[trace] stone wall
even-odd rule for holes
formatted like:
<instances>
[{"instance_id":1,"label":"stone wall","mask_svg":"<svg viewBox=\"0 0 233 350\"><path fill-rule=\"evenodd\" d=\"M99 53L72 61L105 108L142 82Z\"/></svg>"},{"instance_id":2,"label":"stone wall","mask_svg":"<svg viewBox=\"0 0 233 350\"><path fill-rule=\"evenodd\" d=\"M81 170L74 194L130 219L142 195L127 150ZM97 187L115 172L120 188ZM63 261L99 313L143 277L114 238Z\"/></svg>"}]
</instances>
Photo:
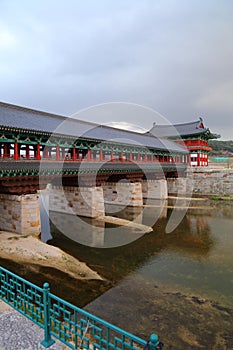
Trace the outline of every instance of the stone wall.
<instances>
[{"instance_id":1,"label":"stone wall","mask_svg":"<svg viewBox=\"0 0 233 350\"><path fill-rule=\"evenodd\" d=\"M126 182L121 181L123 182L111 183L107 183L103 185L102 184L104 199L104 201L109 203L110 202L114 204L122 205L127 206L142 206L143 202L142 191L142 187L141 183L137 182L134 183Z\"/></svg>"},{"instance_id":2,"label":"stone wall","mask_svg":"<svg viewBox=\"0 0 233 350\"><path fill-rule=\"evenodd\" d=\"M70 214L79 215L81 216L92 217L92 218L104 215L104 210L103 189L100 187L69 187L55 186L51 186L49 193L49 210Z\"/></svg>"},{"instance_id":3,"label":"stone wall","mask_svg":"<svg viewBox=\"0 0 233 350\"><path fill-rule=\"evenodd\" d=\"M206 168L202 169L193 169L193 193L205 195L233 195L233 170L228 169L224 169L214 170L210 168ZM188 180L187 185L190 192L190 180ZM189 175L188 178L192 178Z\"/></svg>"},{"instance_id":4,"label":"stone wall","mask_svg":"<svg viewBox=\"0 0 233 350\"><path fill-rule=\"evenodd\" d=\"M196 194L206 196L214 195L221 196L227 195L228 196L233 196L233 171L228 169L224 169L214 170L208 167L202 168L191 168L187 173L187 178L168 179L168 191L169 195L176 194L182 195L186 194L189 195Z\"/></svg>"},{"instance_id":5,"label":"stone wall","mask_svg":"<svg viewBox=\"0 0 233 350\"><path fill-rule=\"evenodd\" d=\"M23 234L28 234L39 235L41 230L40 221L40 212L38 194L16 195L0 194L0 210L1 214L0 219L0 229L12 232Z\"/></svg>"}]
</instances>

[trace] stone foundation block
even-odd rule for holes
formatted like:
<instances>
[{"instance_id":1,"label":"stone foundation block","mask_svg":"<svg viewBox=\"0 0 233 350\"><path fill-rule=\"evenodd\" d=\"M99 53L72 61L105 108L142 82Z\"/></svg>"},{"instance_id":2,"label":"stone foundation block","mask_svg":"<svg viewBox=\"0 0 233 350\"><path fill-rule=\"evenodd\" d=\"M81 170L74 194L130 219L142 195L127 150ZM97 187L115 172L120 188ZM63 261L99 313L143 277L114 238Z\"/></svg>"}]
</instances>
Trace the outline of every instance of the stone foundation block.
<instances>
[{"instance_id":1,"label":"stone foundation block","mask_svg":"<svg viewBox=\"0 0 233 350\"><path fill-rule=\"evenodd\" d=\"M38 194L16 195L0 194L0 209L1 213L0 220L0 229L3 230L23 234L28 234L39 235L41 231L40 218L40 212Z\"/></svg>"},{"instance_id":2,"label":"stone foundation block","mask_svg":"<svg viewBox=\"0 0 233 350\"><path fill-rule=\"evenodd\" d=\"M93 218L104 215L104 210L103 189L100 187L71 187L51 186L49 192L49 210L70 214L84 216Z\"/></svg>"},{"instance_id":3,"label":"stone foundation block","mask_svg":"<svg viewBox=\"0 0 233 350\"><path fill-rule=\"evenodd\" d=\"M142 206L143 204L142 189L141 183L137 182L134 183L126 182L121 181L123 182L111 183L107 183L103 185L102 184L104 198L105 202L121 205L128 206Z\"/></svg>"},{"instance_id":4,"label":"stone foundation block","mask_svg":"<svg viewBox=\"0 0 233 350\"><path fill-rule=\"evenodd\" d=\"M143 198L156 199L167 199L168 195L167 182L165 179L161 179L157 180L147 180L142 182L142 192Z\"/></svg>"}]
</instances>

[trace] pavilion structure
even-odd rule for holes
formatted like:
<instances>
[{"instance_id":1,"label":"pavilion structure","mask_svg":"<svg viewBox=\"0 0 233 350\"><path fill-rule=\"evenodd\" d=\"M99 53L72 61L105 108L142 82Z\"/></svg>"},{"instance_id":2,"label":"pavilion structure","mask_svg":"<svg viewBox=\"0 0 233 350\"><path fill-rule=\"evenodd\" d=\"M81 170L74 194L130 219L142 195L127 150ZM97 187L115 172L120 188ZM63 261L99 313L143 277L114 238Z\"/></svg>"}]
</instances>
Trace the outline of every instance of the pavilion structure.
<instances>
[{"instance_id":1,"label":"pavilion structure","mask_svg":"<svg viewBox=\"0 0 233 350\"><path fill-rule=\"evenodd\" d=\"M94 162L101 162L106 161L127 163L151 163L155 162L173 164L187 164L187 152L185 148L171 140L167 140L130 131L123 130L53 114L4 103L0 103L0 156L1 160L12 160L17 161L21 160L34 161L32 160L64 161L81 162L79 161Z\"/></svg>"},{"instance_id":2,"label":"pavilion structure","mask_svg":"<svg viewBox=\"0 0 233 350\"><path fill-rule=\"evenodd\" d=\"M192 166L208 166L208 154L213 149L209 146L208 141L210 139L215 139L220 137L220 135L212 133L209 129L204 126L203 119L199 117L199 120L191 122L181 124L169 125L160 125L154 124L152 128L148 134L156 137L160 137L172 140L176 142L181 145L184 145L187 149L189 151L188 164Z\"/></svg>"},{"instance_id":3,"label":"pavilion structure","mask_svg":"<svg viewBox=\"0 0 233 350\"><path fill-rule=\"evenodd\" d=\"M143 207L143 198L167 199L168 194L167 179L172 178L179 180L179 176L185 177L188 155L186 148L170 140L92 123L6 103L0 103L0 228L8 231L22 233L39 234L41 230L40 219L41 198L48 192L49 202L49 210L76 215L91 217L105 216L105 203L136 207Z\"/></svg>"},{"instance_id":4,"label":"pavilion structure","mask_svg":"<svg viewBox=\"0 0 233 350\"><path fill-rule=\"evenodd\" d=\"M136 132L123 130L19 106L0 102L0 209L1 213L0 228L8 231L22 233L39 234L41 230L40 221L40 200L43 196L42 192L49 191L49 210L90 217L96 217L105 215L105 203L136 207L143 207L143 199L168 199L169 183L173 183L177 188L181 188L185 182L187 167L190 160L192 165L207 165L209 159L205 156L209 150L208 139L213 135L204 127L202 122L176 126L183 139L179 140L164 126L156 126L148 133L144 134Z\"/></svg>"}]
</instances>

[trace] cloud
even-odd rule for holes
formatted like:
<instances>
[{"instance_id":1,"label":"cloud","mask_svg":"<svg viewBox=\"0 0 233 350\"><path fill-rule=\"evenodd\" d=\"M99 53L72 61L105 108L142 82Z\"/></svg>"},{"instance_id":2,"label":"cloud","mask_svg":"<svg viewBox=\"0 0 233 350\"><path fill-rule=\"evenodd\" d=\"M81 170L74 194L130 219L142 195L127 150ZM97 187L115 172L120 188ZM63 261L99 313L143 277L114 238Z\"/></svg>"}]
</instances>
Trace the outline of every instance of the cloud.
<instances>
[{"instance_id":1,"label":"cloud","mask_svg":"<svg viewBox=\"0 0 233 350\"><path fill-rule=\"evenodd\" d=\"M144 133L148 131L148 130L132 123L125 122L121 121L123 122L112 122L106 123L106 125L112 127L121 129L125 130L136 131L134 132Z\"/></svg>"},{"instance_id":2,"label":"cloud","mask_svg":"<svg viewBox=\"0 0 233 350\"><path fill-rule=\"evenodd\" d=\"M197 104L198 108L203 109L207 109L211 111L227 115L231 113L233 114L233 101L232 97L233 87L233 79L232 81L226 82L221 85L216 86L209 91L197 101ZM231 121L229 120L232 124L232 119Z\"/></svg>"},{"instance_id":3,"label":"cloud","mask_svg":"<svg viewBox=\"0 0 233 350\"><path fill-rule=\"evenodd\" d=\"M14 35L7 29L9 28L0 27L0 51L2 51L6 49L12 48L16 41Z\"/></svg>"},{"instance_id":4,"label":"cloud","mask_svg":"<svg viewBox=\"0 0 233 350\"><path fill-rule=\"evenodd\" d=\"M101 103L117 101L132 102L150 107L157 110L173 123L195 120L201 114L208 123L220 132L219 114L224 115L223 119L230 120L232 115L232 105L230 99L232 93L233 69L233 42L231 38L233 30L233 2L222 0L220 6L218 0L196 0L184 1L160 0L156 1L148 0L141 2L130 0L113 2L88 0L84 2L75 0L59 1L54 0L35 2L27 0L18 1L14 0L10 1L2 0L0 6L2 17L0 24L1 51L0 62L1 83L0 88L0 99L9 102L67 115L71 114L80 109ZM153 117L149 115L147 120L135 117L131 114L115 121L134 122L146 128L152 125ZM95 122L107 122L100 116L96 116Z\"/></svg>"}]
</instances>

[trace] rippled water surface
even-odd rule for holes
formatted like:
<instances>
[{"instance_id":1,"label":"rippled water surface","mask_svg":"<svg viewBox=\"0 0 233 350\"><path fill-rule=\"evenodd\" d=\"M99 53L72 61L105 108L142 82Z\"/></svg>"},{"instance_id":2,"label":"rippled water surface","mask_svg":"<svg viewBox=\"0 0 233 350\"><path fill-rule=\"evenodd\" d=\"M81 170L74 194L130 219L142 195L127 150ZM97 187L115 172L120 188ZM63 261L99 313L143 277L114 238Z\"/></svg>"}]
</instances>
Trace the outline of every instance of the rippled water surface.
<instances>
[{"instance_id":1,"label":"rippled water surface","mask_svg":"<svg viewBox=\"0 0 233 350\"><path fill-rule=\"evenodd\" d=\"M80 259L99 272L106 279L104 284L93 284L91 290L79 284L78 293L81 300L86 300L86 309L115 324L144 338L148 338L150 333L157 332L165 343L167 349L233 349L233 203L204 200L194 200L189 203L184 201L179 202L177 211L172 215L173 202L152 202L148 208L108 208L110 214L154 227L153 232L145 234L134 228L117 226L64 214L50 213L53 239L49 242L58 246ZM166 233L167 222L172 219L175 226L180 221L179 225L171 233ZM71 301L75 303L75 293L70 291ZM189 205L190 209L180 207Z\"/></svg>"},{"instance_id":2,"label":"rippled water surface","mask_svg":"<svg viewBox=\"0 0 233 350\"><path fill-rule=\"evenodd\" d=\"M141 210L131 208L115 211L115 215L149 225L153 225L153 232L143 235L134 229L101 224L94 221L81 219L80 226L69 216L63 214L51 213L52 222L64 224L60 227L62 235L53 224L53 237L52 244L56 244L75 256L85 261L94 269L103 275L110 284L99 292L100 296L86 305L88 310L124 328L145 338L152 332L157 332L167 343L167 348L173 349L233 349L233 210L232 203L208 201L190 202L191 209L181 215L182 209L179 209L179 216L185 214L183 219L174 231L170 233L165 232L166 227L172 211L170 207L173 203L161 203L161 209L156 201L152 207ZM85 239L85 229L87 235Z\"/></svg>"}]
</instances>

